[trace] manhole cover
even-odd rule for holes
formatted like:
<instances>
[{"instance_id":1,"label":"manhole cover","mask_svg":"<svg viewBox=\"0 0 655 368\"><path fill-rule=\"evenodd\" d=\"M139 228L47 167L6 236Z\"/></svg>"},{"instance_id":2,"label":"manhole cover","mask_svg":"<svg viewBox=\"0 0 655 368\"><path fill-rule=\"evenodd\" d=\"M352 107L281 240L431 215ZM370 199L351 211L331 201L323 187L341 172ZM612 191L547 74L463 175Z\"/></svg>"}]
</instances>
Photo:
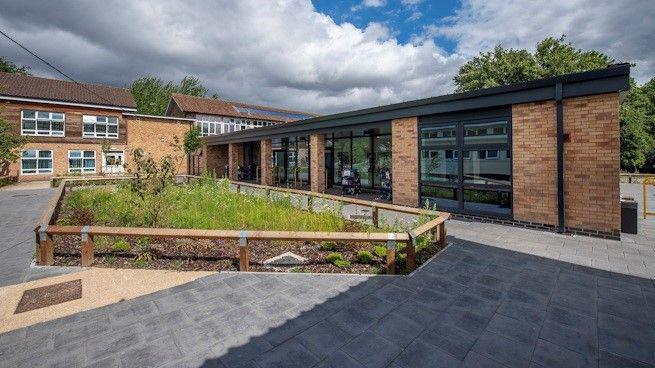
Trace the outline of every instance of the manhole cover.
<instances>
[{"instance_id":1,"label":"manhole cover","mask_svg":"<svg viewBox=\"0 0 655 368\"><path fill-rule=\"evenodd\" d=\"M264 261L264 264L272 266L291 266L304 264L307 260L305 258L291 252L287 252L282 254L268 259Z\"/></svg>"},{"instance_id":2,"label":"manhole cover","mask_svg":"<svg viewBox=\"0 0 655 368\"><path fill-rule=\"evenodd\" d=\"M78 299L82 298L82 286L81 279L80 279L70 281L31 289L24 291L20 301L14 313L17 314L29 311Z\"/></svg>"}]
</instances>

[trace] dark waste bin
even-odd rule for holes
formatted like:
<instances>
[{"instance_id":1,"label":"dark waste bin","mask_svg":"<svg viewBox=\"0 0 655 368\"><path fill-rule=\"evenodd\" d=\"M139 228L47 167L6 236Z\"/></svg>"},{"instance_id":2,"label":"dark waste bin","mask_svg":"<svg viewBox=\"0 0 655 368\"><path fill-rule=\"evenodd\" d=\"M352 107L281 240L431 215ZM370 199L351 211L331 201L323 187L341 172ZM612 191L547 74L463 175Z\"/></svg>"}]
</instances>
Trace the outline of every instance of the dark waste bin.
<instances>
[{"instance_id":1,"label":"dark waste bin","mask_svg":"<svg viewBox=\"0 0 655 368\"><path fill-rule=\"evenodd\" d=\"M621 232L633 234L637 234L637 227L638 205L636 201L632 198L621 198Z\"/></svg>"}]
</instances>

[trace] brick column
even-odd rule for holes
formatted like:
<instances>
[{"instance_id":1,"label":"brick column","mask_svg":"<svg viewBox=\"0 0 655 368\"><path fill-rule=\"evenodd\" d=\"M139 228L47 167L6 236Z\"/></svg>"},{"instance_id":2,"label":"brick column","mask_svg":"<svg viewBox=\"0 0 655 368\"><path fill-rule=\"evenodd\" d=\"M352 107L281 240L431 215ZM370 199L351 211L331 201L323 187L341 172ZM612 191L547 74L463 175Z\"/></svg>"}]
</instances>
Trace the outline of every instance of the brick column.
<instances>
[{"instance_id":1,"label":"brick column","mask_svg":"<svg viewBox=\"0 0 655 368\"><path fill-rule=\"evenodd\" d=\"M324 193L326 188L325 173L325 134L310 134L310 177L311 191L313 192Z\"/></svg>"},{"instance_id":2,"label":"brick column","mask_svg":"<svg viewBox=\"0 0 655 368\"><path fill-rule=\"evenodd\" d=\"M228 165L228 145L221 145L219 146L203 146L202 154L200 160L200 165L201 171L206 171L214 174L218 178L222 178L224 175L224 169L225 165Z\"/></svg>"},{"instance_id":3,"label":"brick column","mask_svg":"<svg viewBox=\"0 0 655 368\"><path fill-rule=\"evenodd\" d=\"M392 120L392 177L393 203L399 205L411 206L415 207L419 205L418 164L419 166L418 153L418 117L411 117L400 119Z\"/></svg>"},{"instance_id":4,"label":"brick column","mask_svg":"<svg viewBox=\"0 0 655 368\"><path fill-rule=\"evenodd\" d=\"M269 186L273 185L272 166L272 144L271 139L264 139L260 141L260 161L261 173L260 184Z\"/></svg>"},{"instance_id":5,"label":"brick column","mask_svg":"<svg viewBox=\"0 0 655 368\"><path fill-rule=\"evenodd\" d=\"M242 144L238 143L229 143L228 147L229 167L229 180L237 180L237 172L238 166L242 165L243 161L243 151Z\"/></svg>"}]
</instances>

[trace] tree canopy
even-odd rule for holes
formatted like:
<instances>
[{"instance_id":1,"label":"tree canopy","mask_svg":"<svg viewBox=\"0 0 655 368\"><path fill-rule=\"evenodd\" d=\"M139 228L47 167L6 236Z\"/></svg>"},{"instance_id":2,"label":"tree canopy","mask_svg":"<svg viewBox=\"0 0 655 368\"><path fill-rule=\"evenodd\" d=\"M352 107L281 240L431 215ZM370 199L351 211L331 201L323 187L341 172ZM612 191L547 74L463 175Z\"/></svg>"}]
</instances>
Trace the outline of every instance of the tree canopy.
<instances>
[{"instance_id":1,"label":"tree canopy","mask_svg":"<svg viewBox=\"0 0 655 368\"><path fill-rule=\"evenodd\" d=\"M499 45L489 52L484 52L473 58L463 65L454 79L458 91L461 92L555 76L564 74L604 68L615 62L611 57L598 51L577 49L563 37L557 38L547 38L537 43L534 52L521 49L506 49ZM632 79L630 90L622 101L620 109L621 166L622 170L633 172L642 171L655 173L655 77L640 87Z\"/></svg>"},{"instance_id":2,"label":"tree canopy","mask_svg":"<svg viewBox=\"0 0 655 368\"><path fill-rule=\"evenodd\" d=\"M549 77L563 74L603 68L614 62L612 58L602 53L592 50L585 51L576 48L565 40L565 35L557 39L550 37L537 43L534 54L527 50L506 49L499 45L495 47L493 51L481 53L463 65L454 79L458 92L462 92Z\"/></svg>"},{"instance_id":3,"label":"tree canopy","mask_svg":"<svg viewBox=\"0 0 655 368\"><path fill-rule=\"evenodd\" d=\"M21 74L24 75L31 75L29 72L30 67L24 66L20 66L10 61L3 57L0 57L0 72L4 72Z\"/></svg>"},{"instance_id":4,"label":"tree canopy","mask_svg":"<svg viewBox=\"0 0 655 368\"><path fill-rule=\"evenodd\" d=\"M137 110L139 113L153 115L163 115L166 110L168 102L172 93L177 93L194 96L203 97L208 93L208 89L204 87L197 77L185 76L178 85L172 81L165 82L158 78L154 77L142 77L133 81L130 87L131 92L137 105Z\"/></svg>"},{"instance_id":5,"label":"tree canopy","mask_svg":"<svg viewBox=\"0 0 655 368\"><path fill-rule=\"evenodd\" d=\"M19 151L27 141L27 137L17 135L11 132L9 123L0 116L0 174L4 174L10 164L17 161L20 156Z\"/></svg>"}]
</instances>

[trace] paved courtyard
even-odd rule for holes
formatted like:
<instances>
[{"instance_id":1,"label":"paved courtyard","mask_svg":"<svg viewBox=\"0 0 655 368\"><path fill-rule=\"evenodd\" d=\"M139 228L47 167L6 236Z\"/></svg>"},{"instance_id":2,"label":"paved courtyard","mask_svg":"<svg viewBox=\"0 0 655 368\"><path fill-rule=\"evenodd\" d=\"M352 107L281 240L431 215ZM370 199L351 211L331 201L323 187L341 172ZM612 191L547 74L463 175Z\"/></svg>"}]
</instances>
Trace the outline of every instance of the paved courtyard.
<instances>
[{"instance_id":1,"label":"paved courtyard","mask_svg":"<svg viewBox=\"0 0 655 368\"><path fill-rule=\"evenodd\" d=\"M557 234L479 222L449 221L449 247L411 276L383 276L223 273L202 278L184 285L0 335L0 366L23 367L47 366L76 367L394 367L655 367L655 284L652 279L653 251L652 233L624 239L620 242Z\"/></svg>"},{"instance_id":2,"label":"paved courtyard","mask_svg":"<svg viewBox=\"0 0 655 368\"><path fill-rule=\"evenodd\" d=\"M619 367L655 365L655 285L652 280L624 275L498 248L451 237L452 245L411 277L224 273L211 276L167 290L0 335L1 365L14 367L67 366L143 367L147 366L192 367L428 367L554 367Z\"/></svg>"},{"instance_id":3,"label":"paved courtyard","mask_svg":"<svg viewBox=\"0 0 655 368\"><path fill-rule=\"evenodd\" d=\"M30 264L34 255L35 245L35 237L33 231L35 224L47 202L52 189L36 186L33 182L23 187L7 187L0 189L0 287L25 281L30 271Z\"/></svg>"}]
</instances>

